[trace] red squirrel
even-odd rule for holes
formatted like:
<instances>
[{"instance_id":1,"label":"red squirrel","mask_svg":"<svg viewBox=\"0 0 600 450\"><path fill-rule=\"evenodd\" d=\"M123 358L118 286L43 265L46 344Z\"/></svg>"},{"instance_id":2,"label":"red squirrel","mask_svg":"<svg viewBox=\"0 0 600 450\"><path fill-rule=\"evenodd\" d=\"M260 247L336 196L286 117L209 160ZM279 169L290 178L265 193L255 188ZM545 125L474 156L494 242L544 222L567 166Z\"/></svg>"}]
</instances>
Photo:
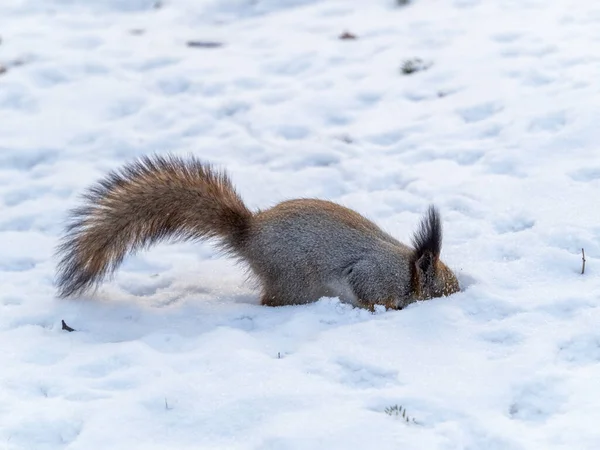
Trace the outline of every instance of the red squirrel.
<instances>
[{"instance_id":1,"label":"red squirrel","mask_svg":"<svg viewBox=\"0 0 600 450\"><path fill-rule=\"evenodd\" d=\"M143 157L109 174L86 192L84 205L71 211L70 222L57 252L59 256L57 286L61 297L75 296L95 287L118 268L125 256L163 240L172 239L186 240L215 239L222 251L242 261L258 279L262 288L261 304L272 306L306 304L327 296L361 307L372 309L378 304L390 309L400 309L415 301L450 295L459 291L459 284L453 272L440 260L442 228L439 212L431 205L412 238L412 246L404 245L357 212L332 202L315 199L300 199L284 201L269 209L252 212L245 206L226 173L194 157L185 158L167 155Z\"/></svg>"}]
</instances>

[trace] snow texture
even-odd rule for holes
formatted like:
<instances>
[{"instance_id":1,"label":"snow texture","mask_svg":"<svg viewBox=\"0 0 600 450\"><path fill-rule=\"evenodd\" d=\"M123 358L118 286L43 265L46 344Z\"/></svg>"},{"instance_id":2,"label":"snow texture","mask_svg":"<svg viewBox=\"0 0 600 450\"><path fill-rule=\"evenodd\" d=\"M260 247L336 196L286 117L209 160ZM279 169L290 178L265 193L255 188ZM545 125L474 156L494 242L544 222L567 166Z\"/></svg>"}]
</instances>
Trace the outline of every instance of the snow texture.
<instances>
[{"instance_id":1,"label":"snow texture","mask_svg":"<svg viewBox=\"0 0 600 450\"><path fill-rule=\"evenodd\" d=\"M445 450L600 449L600 199L600 56L600 5L596 2L541 1L415 0L403 7L393 0L3 0L0 4L0 213L0 449L123 449L441 449ZM267 207L290 197L318 197L340 202L366 215L405 242L429 204L436 203L443 215L445 234L442 256L459 275L464 291L451 297L414 304L402 311L369 313L327 298L306 306L271 308L259 306L258 294L233 262L219 255L210 244L163 244L127 259L119 273L90 299L56 300L53 252L67 214L87 185L138 155L168 152L196 155L227 169L251 208ZM402 74L403 62L415 58L428 63L414 73ZM405 408L414 423L384 412L395 405ZM586 248L586 272L581 275L581 248ZM60 330L63 318L76 332ZM357 39L338 39L345 30Z\"/></svg>"}]
</instances>

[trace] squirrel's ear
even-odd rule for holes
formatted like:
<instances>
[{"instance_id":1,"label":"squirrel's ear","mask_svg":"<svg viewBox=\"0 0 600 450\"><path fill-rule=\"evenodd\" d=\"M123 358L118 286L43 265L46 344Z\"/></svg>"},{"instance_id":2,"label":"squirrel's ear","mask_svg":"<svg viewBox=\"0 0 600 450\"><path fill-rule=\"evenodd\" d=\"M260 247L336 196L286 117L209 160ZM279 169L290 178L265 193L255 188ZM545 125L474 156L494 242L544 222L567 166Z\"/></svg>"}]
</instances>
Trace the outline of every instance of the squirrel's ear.
<instances>
[{"instance_id":1,"label":"squirrel's ear","mask_svg":"<svg viewBox=\"0 0 600 450\"><path fill-rule=\"evenodd\" d=\"M426 274L435 268L435 263L436 257L431 252L427 251L421 255L415 262L416 270L421 274Z\"/></svg>"},{"instance_id":2,"label":"squirrel's ear","mask_svg":"<svg viewBox=\"0 0 600 450\"><path fill-rule=\"evenodd\" d=\"M430 206L427 212L421 221L413 237L412 241L415 253L415 260L419 260L424 256L429 254L428 258L433 257L432 263L440 257L442 241L442 228L441 219L439 213L435 207Z\"/></svg>"},{"instance_id":3,"label":"squirrel's ear","mask_svg":"<svg viewBox=\"0 0 600 450\"><path fill-rule=\"evenodd\" d=\"M437 259L436 255L429 251L425 251L414 263L417 276L419 283L425 284L433 279L436 271Z\"/></svg>"},{"instance_id":4,"label":"squirrel's ear","mask_svg":"<svg viewBox=\"0 0 600 450\"><path fill-rule=\"evenodd\" d=\"M412 261L414 273L413 283L417 296L427 298L431 295L430 291L435 281L436 273L441 251L442 237L442 230L441 219L438 211L431 205L421 221L413 237L412 244L413 242L414 250Z\"/></svg>"}]
</instances>

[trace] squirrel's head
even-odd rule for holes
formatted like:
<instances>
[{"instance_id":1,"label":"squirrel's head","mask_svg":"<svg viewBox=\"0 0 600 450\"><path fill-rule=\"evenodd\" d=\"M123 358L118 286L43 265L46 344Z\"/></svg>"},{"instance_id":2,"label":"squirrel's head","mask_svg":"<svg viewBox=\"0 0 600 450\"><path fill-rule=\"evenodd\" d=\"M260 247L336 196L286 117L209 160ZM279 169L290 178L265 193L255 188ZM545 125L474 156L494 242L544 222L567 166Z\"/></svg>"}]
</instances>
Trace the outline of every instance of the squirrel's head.
<instances>
[{"instance_id":1,"label":"squirrel's head","mask_svg":"<svg viewBox=\"0 0 600 450\"><path fill-rule=\"evenodd\" d=\"M458 280L451 270L440 260L442 237L442 227L439 212L431 205L413 237L414 254L411 263L412 281L414 297L417 300L423 300L450 295L460 290Z\"/></svg>"}]
</instances>

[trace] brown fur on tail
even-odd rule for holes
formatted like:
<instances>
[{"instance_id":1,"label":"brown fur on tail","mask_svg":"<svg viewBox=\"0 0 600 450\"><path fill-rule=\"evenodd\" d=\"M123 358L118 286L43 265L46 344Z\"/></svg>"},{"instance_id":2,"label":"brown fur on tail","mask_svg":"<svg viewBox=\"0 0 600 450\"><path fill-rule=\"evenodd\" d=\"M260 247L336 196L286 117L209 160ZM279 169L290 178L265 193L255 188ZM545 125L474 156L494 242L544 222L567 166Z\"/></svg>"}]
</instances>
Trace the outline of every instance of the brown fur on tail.
<instances>
[{"instance_id":1,"label":"brown fur on tail","mask_svg":"<svg viewBox=\"0 0 600 450\"><path fill-rule=\"evenodd\" d=\"M140 159L109 175L85 193L85 205L73 210L67 232L57 251L60 258L57 283L60 297L75 295L98 284L108 275L114 272L126 255L168 238L182 240L217 237L224 250L241 256L245 243L252 215L236 192L227 175L194 158L167 157L153 156Z\"/></svg>"}]
</instances>

